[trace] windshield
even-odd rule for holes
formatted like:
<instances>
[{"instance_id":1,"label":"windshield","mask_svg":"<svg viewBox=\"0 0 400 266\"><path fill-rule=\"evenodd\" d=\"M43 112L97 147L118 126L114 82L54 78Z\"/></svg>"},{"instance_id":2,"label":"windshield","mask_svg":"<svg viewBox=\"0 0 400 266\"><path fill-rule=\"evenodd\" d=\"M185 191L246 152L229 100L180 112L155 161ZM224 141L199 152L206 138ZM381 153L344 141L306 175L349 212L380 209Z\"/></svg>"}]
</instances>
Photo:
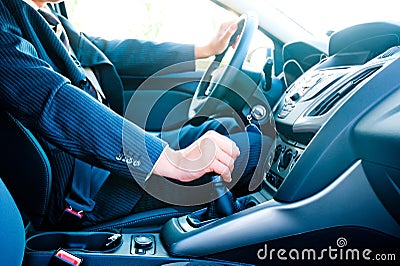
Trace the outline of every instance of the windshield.
<instances>
[{"instance_id":1,"label":"windshield","mask_svg":"<svg viewBox=\"0 0 400 266\"><path fill-rule=\"evenodd\" d=\"M316 37L326 36L327 31L336 31L355 24L374 21L400 21L399 17L398 0L381 0L377 1L365 0L338 0L332 1L310 0L265 0L277 8L281 12L296 22Z\"/></svg>"}]
</instances>

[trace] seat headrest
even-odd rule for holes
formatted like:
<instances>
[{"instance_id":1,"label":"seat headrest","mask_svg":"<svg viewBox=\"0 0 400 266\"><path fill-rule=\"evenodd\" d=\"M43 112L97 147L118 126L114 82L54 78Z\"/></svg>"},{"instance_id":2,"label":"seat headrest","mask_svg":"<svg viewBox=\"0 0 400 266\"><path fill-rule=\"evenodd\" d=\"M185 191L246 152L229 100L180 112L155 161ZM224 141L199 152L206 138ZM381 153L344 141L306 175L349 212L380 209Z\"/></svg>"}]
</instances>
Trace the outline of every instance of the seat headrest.
<instances>
[{"instance_id":1,"label":"seat headrest","mask_svg":"<svg viewBox=\"0 0 400 266\"><path fill-rule=\"evenodd\" d=\"M2 149L0 157L1 161L0 168L0 175L14 199L21 213L25 215L32 223L36 227L40 227L47 212L50 197L51 183L51 170L49 161L44 151L37 140L29 130L8 113L0 110L0 146Z\"/></svg>"}]
</instances>

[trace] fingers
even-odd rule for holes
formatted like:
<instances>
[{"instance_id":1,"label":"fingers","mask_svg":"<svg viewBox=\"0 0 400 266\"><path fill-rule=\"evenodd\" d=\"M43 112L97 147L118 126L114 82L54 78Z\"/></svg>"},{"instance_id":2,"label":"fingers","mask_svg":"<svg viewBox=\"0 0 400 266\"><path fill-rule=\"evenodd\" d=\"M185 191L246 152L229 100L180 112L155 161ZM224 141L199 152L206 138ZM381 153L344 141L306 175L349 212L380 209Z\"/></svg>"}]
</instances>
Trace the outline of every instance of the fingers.
<instances>
[{"instance_id":1,"label":"fingers","mask_svg":"<svg viewBox=\"0 0 400 266\"><path fill-rule=\"evenodd\" d=\"M236 158L233 157L222 150L220 148L213 140L209 138L206 138L201 141L200 146L201 151L204 158L208 157L204 154L209 153L208 158L211 159L209 162L211 165L213 161L216 160L223 164L230 172L232 172L234 167L234 162Z\"/></svg>"},{"instance_id":2,"label":"fingers","mask_svg":"<svg viewBox=\"0 0 400 266\"><path fill-rule=\"evenodd\" d=\"M218 152L216 156L216 159L228 168L230 172L232 172L234 167L234 161L236 160L227 154L223 152Z\"/></svg>"},{"instance_id":3,"label":"fingers","mask_svg":"<svg viewBox=\"0 0 400 266\"><path fill-rule=\"evenodd\" d=\"M225 22L220 25L219 30L220 33L224 33L228 30L230 26L234 24L236 25L236 20L233 20Z\"/></svg>"},{"instance_id":4,"label":"fingers","mask_svg":"<svg viewBox=\"0 0 400 266\"><path fill-rule=\"evenodd\" d=\"M228 43L230 39L236 31L238 27L239 26L235 23L231 23L226 29L223 33L222 36L222 42L228 44Z\"/></svg>"},{"instance_id":5,"label":"fingers","mask_svg":"<svg viewBox=\"0 0 400 266\"><path fill-rule=\"evenodd\" d=\"M210 169L211 171L209 172L213 172L220 175L223 179L226 182L230 182L232 181L231 172L224 164L217 160L216 160L211 164Z\"/></svg>"},{"instance_id":6,"label":"fingers","mask_svg":"<svg viewBox=\"0 0 400 266\"><path fill-rule=\"evenodd\" d=\"M224 152L235 159L240 155L240 151L235 142L230 139L229 138L214 131L209 131L204 134L203 138L211 138L214 142L216 146L217 146Z\"/></svg>"},{"instance_id":7,"label":"fingers","mask_svg":"<svg viewBox=\"0 0 400 266\"><path fill-rule=\"evenodd\" d=\"M225 182L231 182L232 178L232 174L234 167L234 163L240 152L235 143L227 137L213 131L209 131L194 143L185 149L184 150L174 151L168 147L162 154L157 162L156 162L153 173L172 178L185 182L191 181L201 177L206 173L214 172L222 177Z\"/></svg>"},{"instance_id":8,"label":"fingers","mask_svg":"<svg viewBox=\"0 0 400 266\"><path fill-rule=\"evenodd\" d=\"M214 172L220 175L227 182L231 182L231 174L234 168L235 159L239 156L240 152L238 148L234 142L225 136L219 134L214 131L208 131L204 136L200 144L200 148L203 153L209 152L213 150L215 155L211 163L210 168L207 172Z\"/></svg>"},{"instance_id":9,"label":"fingers","mask_svg":"<svg viewBox=\"0 0 400 266\"><path fill-rule=\"evenodd\" d=\"M235 49L236 49L237 46L240 38L241 37L240 33L236 38L232 45L232 48Z\"/></svg>"},{"instance_id":10,"label":"fingers","mask_svg":"<svg viewBox=\"0 0 400 266\"><path fill-rule=\"evenodd\" d=\"M198 46L197 44L195 47L195 59L205 58L216 55L220 54L225 51L229 44L230 39L236 31L238 27L237 23L235 21L232 21L221 24L219 29L217 33L210 41L207 45ZM234 45L231 46L234 47Z\"/></svg>"}]
</instances>

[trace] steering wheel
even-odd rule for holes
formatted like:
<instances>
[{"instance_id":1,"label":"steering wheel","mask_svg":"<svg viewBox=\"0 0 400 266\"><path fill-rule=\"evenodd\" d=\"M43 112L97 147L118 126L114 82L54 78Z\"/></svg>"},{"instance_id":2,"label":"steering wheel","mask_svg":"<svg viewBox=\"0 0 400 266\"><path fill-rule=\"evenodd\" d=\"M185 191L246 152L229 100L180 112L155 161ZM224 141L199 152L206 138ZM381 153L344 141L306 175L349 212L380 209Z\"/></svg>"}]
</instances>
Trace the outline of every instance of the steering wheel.
<instances>
[{"instance_id":1,"label":"steering wheel","mask_svg":"<svg viewBox=\"0 0 400 266\"><path fill-rule=\"evenodd\" d=\"M237 30L232 37L226 50L222 53L216 56L214 61L208 66L199 83L190 104L188 115L189 119L201 116L208 116L217 110L218 105L223 101L229 104L240 99L234 99L238 97L242 98L242 101L253 92L241 91L239 95L236 93L228 93L236 85L233 83L237 82L238 76L243 76L241 70L249 49L252 38L258 27L258 17L253 14L246 13L239 17L237 24L238 26ZM231 58L225 65L221 64L229 49L235 42L239 35L239 39L236 48ZM242 86L240 90L246 90L248 86Z\"/></svg>"}]
</instances>

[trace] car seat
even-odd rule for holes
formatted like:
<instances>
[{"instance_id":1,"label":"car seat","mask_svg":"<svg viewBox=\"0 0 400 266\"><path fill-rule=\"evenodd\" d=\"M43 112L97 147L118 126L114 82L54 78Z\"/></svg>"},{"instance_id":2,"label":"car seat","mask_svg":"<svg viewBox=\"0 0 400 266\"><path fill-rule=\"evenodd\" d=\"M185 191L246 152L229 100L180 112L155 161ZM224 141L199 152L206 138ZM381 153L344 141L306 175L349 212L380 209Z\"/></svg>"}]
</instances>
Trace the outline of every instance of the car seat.
<instances>
[{"instance_id":1,"label":"car seat","mask_svg":"<svg viewBox=\"0 0 400 266\"><path fill-rule=\"evenodd\" d=\"M48 202L50 197L51 185L51 170L49 162L43 150L38 142L31 132L25 128L22 124L6 112L0 111L0 144L3 149L1 157L0 175L14 199L22 214L30 220L34 226L40 227L47 212Z\"/></svg>"},{"instance_id":2,"label":"car seat","mask_svg":"<svg viewBox=\"0 0 400 266\"><path fill-rule=\"evenodd\" d=\"M25 244L25 232L21 216L14 201L0 177L0 214L1 212L0 221L0 261L1 265L21 265L23 259Z\"/></svg>"},{"instance_id":3,"label":"car seat","mask_svg":"<svg viewBox=\"0 0 400 266\"><path fill-rule=\"evenodd\" d=\"M43 227L43 223L47 214L51 190L51 184L52 180L51 167L47 156L34 135L9 113L0 110L0 146L4 149L1 156L0 175L14 199L25 221L30 221L35 229L47 230ZM181 216L192 210L187 208L171 207L137 213L118 219L88 228L82 228L83 230L98 231L109 229L146 227L151 226L159 227L171 218Z\"/></svg>"}]
</instances>

